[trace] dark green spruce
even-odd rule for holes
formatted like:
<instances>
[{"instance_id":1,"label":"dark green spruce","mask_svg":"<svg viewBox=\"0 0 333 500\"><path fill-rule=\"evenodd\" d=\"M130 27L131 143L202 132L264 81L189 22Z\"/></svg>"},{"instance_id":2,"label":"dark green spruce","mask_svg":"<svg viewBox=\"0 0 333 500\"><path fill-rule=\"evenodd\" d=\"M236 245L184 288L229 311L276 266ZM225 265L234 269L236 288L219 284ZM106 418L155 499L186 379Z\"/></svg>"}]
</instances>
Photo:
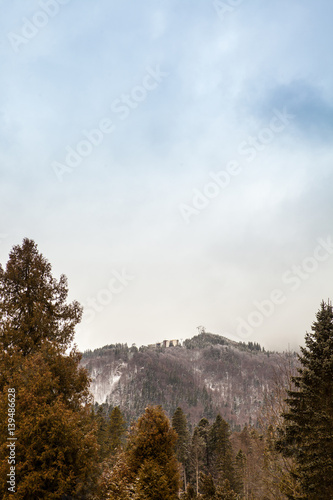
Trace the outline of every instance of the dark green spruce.
<instances>
[{"instance_id":1,"label":"dark green spruce","mask_svg":"<svg viewBox=\"0 0 333 500\"><path fill-rule=\"evenodd\" d=\"M294 390L288 391L288 411L283 414L284 420L284 426L280 431L280 437L277 443L277 448L286 455L294 458L296 465L293 479L298 483L303 496L290 494L289 499L300 498L308 500L327 500L333 498L333 314L332 305L329 300L327 303L322 302L321 307L312 326L312 332L306 334L305 343L307 347L301 348L299 375L293 378Z\"/></svg>"}]
</instances>

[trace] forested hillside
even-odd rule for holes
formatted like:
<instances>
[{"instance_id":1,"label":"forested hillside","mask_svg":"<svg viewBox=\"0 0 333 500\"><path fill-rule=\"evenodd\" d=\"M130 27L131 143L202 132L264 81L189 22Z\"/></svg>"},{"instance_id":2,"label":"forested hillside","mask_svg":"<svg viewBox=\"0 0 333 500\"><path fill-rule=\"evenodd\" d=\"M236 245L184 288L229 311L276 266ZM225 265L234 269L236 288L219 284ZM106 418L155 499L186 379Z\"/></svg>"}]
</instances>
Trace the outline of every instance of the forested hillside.
<instances>
[{"instance_id":1,"label":"forested hillside","mask_svg":"<svg viewBox=\"0 0 333 500\"><path fill-rule=\"evenodd\" d=\"M271 393L277 379L287 372L286 367L293 368L297 361L296 354L266 352L256 343L237 343L221 336L208 333L203 333L184 341L183 346L171 347L142 347L138 350L135 346L129 347L125 344L110 345L84 353L81 363L88 371L92 380L90 388L96 402L119 407L129 421L139 418L148 404L162 405L170 417L180 405L192 424L204 417L212 420L219 413L226 419L234 430L240 429L246 424L257 425L260 409L265 399Z\"/></svg>"},{"instance_id":2,"label":"forested hillside","mask_svg":"<svg viewBox=\"0 0 333 500\"><path fill-rule=\"evenodd\" d=\"M203 332L180 346L177 341L166 341L161 344L138 349L124 345L107 346L82 356L75 348L70 349L75 327L81 318L82 310L78 302L67 303L67 278L62 274L58 282L52 275L51 267L32 240L24 239L22 245L13 246L5 270L0 264L0 495L1 499L90 500L298 500L327 500L333 498L332 388L333 374L333 311L331 302L323 302L299 355L264 352L257 343L235 343L223 337ZM89 385L103 404L94 406L89 391Z\"/></svg>"}]
</instances>

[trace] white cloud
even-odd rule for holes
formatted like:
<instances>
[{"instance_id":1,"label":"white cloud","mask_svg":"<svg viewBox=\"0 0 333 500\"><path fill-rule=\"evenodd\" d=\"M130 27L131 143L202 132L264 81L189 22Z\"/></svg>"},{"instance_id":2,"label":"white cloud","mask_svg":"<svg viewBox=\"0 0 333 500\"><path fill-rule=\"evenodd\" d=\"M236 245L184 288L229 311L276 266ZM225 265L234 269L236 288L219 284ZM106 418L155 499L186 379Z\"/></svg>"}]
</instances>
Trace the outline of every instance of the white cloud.
<instances>
[{"instance_id":1,"label":"white cloud","mask_svg":"<svg viewBox=\"0 0 333 500\"><path fill-rule=\"evenodd\" d=\"M330 53L332 6L326 1L321 9L309 1L244 2L222 23L209 3L144 2L130 5L104 1L97 3L71 1L17 55L7 42L6 32L19 29L23 17L31 17L40 4L27 9L13 2L4 6L0 24L4 37L0 48L3 62L0 86L2 127L1 140L2 202L0 232L8 236L0 245L1 263L5 262L11 245L19 243L24 236L33 237L58 274L67 273L72 296L82 301L105 286L108 271L126 266L138 279L88 327L81 328L76 339L81 348L95 347L115 341L145 343L158 340L172 331L182 338L195 334L198 323L222 333L233 328L235 317L247 313L253 301L263 297L278 284L281 272L310 252L318 236L324 236L331 230L331 173L332 151L329 126L332 100L332 69L327 63ZM94 128L102 117L112 115L111 103L140 83L148 66L160 65L170 75L123 121L117 120L117 130L59 185L50 166L52 161L61 159L67 145L76 145L84 129ZM296 343L302 340L305 322L312 319L321 299L329 294L326 277L332 271L330 264L312 278L313 289L306 284L256 335L264 345L285 348L287 338ZM178 211L179 204L190 199L193 189L204 187L211 171L219 171L235 158L242 162L242 172L187 228ZM274 108L286 105L297 116L291 125L249 163L238 152L239 145L268 125Z\"/></svg>"}]
</instances>

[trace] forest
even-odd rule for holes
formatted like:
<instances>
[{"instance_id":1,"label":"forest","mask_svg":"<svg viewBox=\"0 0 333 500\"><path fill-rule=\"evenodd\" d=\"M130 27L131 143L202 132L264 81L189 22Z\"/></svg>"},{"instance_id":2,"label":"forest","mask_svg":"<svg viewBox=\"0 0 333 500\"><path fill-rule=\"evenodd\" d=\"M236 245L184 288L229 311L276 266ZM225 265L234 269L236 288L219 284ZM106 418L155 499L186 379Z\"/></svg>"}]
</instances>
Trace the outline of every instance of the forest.
<instances>
[{"instance_id":1,"label":"forest","mask_svg":"<svg viewBox=\"0 0 333 500\"><path fill-rule=\"evenodd\" d=\"M193 413L177 404L177 398L165 408L153 399L133 419L116 404L94 404L88 371L82 364L82 355L73 344L75 328L82 318L82 308L76 300L68 304L68 282L63 274L58 281L53 277L51 265L39 251L35 241L27 239L12 248L5 268L0 267L0 497L5 500L12 498L26 500L47 499L128 500L183 500L290 499L329 500L333 498L333 311L331 300L322 302L295 364L293 356L287 357L282 372L276 371L274 381L260 406L255 424L234 425L213 404L200 414L198 405ZM208 366L215 370L219 363L222 350L208 346L200 346L209 351ZM243 353L249 352L255 358L263 350L257 343L241 346ZM189 342L183 352L193 352L205 338L200 336ZM229 357L236 356L235 352L221 340L221 346ZM148 360L151 355L149 349L141 352Z\"/></svg>"},{"instance_id":2,"label":"forest","mask_svg":"<svg viewBox=\"0 0 333 500\"><path fill-rule=\"evenodd\" d=\"M295 370L298 363L297 354L289 351L282 353L266 351L257 343L235 342L219 335L208 333L201 333L190 339L186 339L181 346L166 348L143 346L139 348L125 344L107 345L101 348L83 353L81 365L87 369L91 380L90 389L96 402L103 405L107 410L117 405L124 414L127 421L137 420L148 405L161 405L170 419L178 406L182 407L190 426L194 426L202 417L212 420L219 414L229 423L232 431L239 431L246 425L258 426L262 405L269 399L277 384L284 384Z\"/></svg>"}]
</instances>

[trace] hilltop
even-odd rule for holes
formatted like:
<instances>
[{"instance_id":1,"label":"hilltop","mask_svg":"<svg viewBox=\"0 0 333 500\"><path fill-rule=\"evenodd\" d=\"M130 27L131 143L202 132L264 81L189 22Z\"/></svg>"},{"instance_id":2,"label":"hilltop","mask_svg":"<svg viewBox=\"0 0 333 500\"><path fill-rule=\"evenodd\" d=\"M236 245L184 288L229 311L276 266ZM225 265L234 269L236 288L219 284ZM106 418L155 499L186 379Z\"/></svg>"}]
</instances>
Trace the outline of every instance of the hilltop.
<instances>
[{"instance_id":1,"label":"hilltop","mask_svg":"<svg viewBox=\"0 0 333 500\"><path fill-rule=\"evenodd\" d=\"M114 406L118 405L129 420L136 419L144 410L148 404L161 405L171 417L177 407L181 406L191 422L196 422L203 416L211 420L219 413L229 422L233 429L239 429L245 424L256 425L260 410L266 396L272 391L286 364L293 364L297 362L296 354L287 353L267 352L257 343L236 342L219 335L203 332L177 345L165 348L166 343L138 347L125 344L107 345L101 348L84 352L81 365L86 367L91 377L91 390L96 403Z\"/></svg>"}]
</instances>

